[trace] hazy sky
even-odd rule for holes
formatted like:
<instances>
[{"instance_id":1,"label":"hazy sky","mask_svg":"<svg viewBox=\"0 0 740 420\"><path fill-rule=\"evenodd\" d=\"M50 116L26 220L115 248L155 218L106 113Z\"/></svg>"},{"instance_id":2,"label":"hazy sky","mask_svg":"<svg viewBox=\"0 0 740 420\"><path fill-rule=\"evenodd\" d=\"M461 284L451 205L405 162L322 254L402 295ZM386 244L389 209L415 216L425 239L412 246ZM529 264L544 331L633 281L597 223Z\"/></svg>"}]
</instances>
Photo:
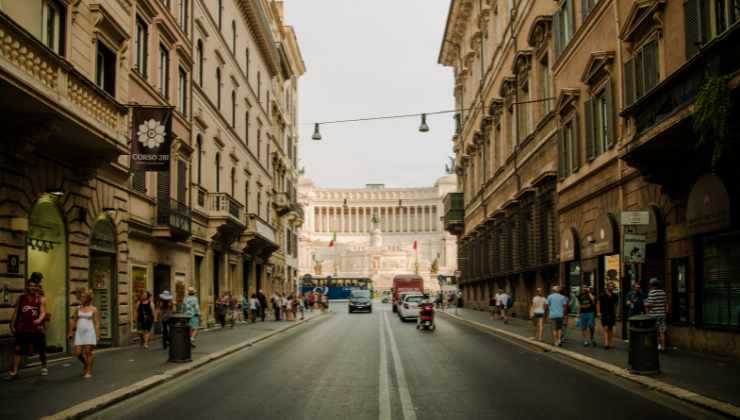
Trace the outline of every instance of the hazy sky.
<instances>
[{"instance_id":1,"label":"hazy sky","mask_svg":"<svg viewBox=\"0 0 740 420\"><path fill-rule=\"evenodd\" d=\"M300 79L299 108L300 135L299 156L308 176L320 187L356 187L371 183L384 183L389 186L429 186L438 178L445 175L444 166L452 152L451 138L454 126L451 113L428 117L429 133L419 133L420 119L414 118L321 126L322 142L311 141L314 122L380 115L416 113L454 109L452 69L436 64L450 0L285 0L286 19L295 29L308 72Z\"/></svg>"}]
</instances>

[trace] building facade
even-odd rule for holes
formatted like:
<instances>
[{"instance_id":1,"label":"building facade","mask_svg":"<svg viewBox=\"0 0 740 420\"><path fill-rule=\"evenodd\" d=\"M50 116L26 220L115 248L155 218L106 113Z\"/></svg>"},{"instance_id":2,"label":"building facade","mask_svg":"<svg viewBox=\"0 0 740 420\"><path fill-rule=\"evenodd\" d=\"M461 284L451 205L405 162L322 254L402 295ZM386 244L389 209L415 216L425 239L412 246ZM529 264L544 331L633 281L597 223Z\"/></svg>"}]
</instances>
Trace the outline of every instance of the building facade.
<instances>
[{"instance_id":1,"label":"building facade","mask_svg":"<svg viewBox=\"0 0 740 420\"><path fill-rule=\"evenodd\" d=\"M51 319L46 330L50 353L68 352L67 319L77 302L73 292L81 287L92 287L101 316L101 344L115 346L129 343L135 330L133 312L138 291L174 290L178 281L197 288L204 314L211 316L214 298L225 290L238 294L261 287L267 292L295 287L297 261L295 232L304 215L296 200L296 118L298 79L305 70L294 31L282 18L283 1L199 0L74 1L56 0L0 1L0 90L17 101L3 103L3 121L8 129L0 148L0 213L0 259L6 262L0 272L0 355L5 366L12 348L8 320L28 274L41 271ZM128 160L131 131L131 105L173 107L173 137L169 171L131 173Z\"/></svg>"},{"instance_id":2,"label":"building facade","mask_svg":"<svg viewBox=\"0 0 740 420\"><path fill-rule=\"evenodd\" d=\"M669 296L669 338L674 345L700 351L739 355L740 302L737 298L738 213L736 183L740 151L729 143L737 139L737 122L728 117L738 104L738 74L737 43L740 15L735 2L596 1L519 2L453 1L440 61L456 68L458 107L477 109L476 98L463 92L487 92L487 81L476 91L477 81L460 83L461 75L475 78L474 62L482 53L485 66L495 66L497 54L485 58L485 43L472 42L486 17L508 9L524 21L533 13L532 24L513 31L545 44L553 93L539 90L538 100L551 95L552 152L540 165L554 171L555 240L552 244L557 268L551 277L573 295L587 285L601 292L609 281L616 285L621 297L619 335L626 332L625 294L637 281L646 288L650 278L659 279ZM479 240L482 218L475 215L482 189L469 183L487 169L477 154L475 130L467 128L473 111L462 111L461 126L455 140L465 213L451 205L446 208L446 227L459 235L465 289L476 288L481 266L493 265L505 250L495 249L487 258L465 248L465 244ZM522 156L528 144L515 129L504 136ZM492 108L496 101L487 98L480 109ZM470 304L476 301L476 290L467 293ZM511 81L521 86L523 81L516 73ZM496 33L497 26L489 22L489 33ZM533 46L533 57L539 56L540 47ZM511 38L491 42L514 43Z\"/></svg>"},{"instance_id":3,"label":"building facade","mask_svg":"<svg viewBox=\"0 0 740 420\"><path fill-rule=\"evenodd\" d=\"M375 290L389 290L392 286L392 279L397 274L420 274L425 280L425 288L432 290L440 288L437 276L453 277L457 268L455 238L443 230L441 219L443 197L458 188L454 174L438 179L430 188L392 188L379 184L369 184L365 188L347 189L317 187L311 180L302 177L298 186L298 197L306 212L306 222L299 232L298 244L299 252L299 275L326 276L349 276L368 277L372 279Z\"/></svg>"}]
</instances>

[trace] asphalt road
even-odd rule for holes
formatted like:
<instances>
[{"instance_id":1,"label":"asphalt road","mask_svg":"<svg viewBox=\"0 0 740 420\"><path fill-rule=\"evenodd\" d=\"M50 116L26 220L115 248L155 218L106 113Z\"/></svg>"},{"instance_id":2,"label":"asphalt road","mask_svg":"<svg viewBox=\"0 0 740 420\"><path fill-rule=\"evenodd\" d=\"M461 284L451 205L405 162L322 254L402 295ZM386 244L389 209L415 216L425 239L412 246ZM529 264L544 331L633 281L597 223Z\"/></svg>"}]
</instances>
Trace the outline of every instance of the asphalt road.
<instances>
[{"instance_id":1,"label":"asphalt road","mask_svg":"<svg viewBox=\"0 0 740 420\"><path fill-rule=\"evenodd\" d=\"M342 304L333 305L333 312L319 321L307 324L224 359L207 368L112 407L94 416L103 419L223 419L240 418L263 419L541 419L665 419L706 418L710 415L648 390L559 358L497 337L453 320L438 316L436 332L418 332L412 322L403 323L384 305L376 303L373 314L348 314Z\"/></svg>"}]
</instances>

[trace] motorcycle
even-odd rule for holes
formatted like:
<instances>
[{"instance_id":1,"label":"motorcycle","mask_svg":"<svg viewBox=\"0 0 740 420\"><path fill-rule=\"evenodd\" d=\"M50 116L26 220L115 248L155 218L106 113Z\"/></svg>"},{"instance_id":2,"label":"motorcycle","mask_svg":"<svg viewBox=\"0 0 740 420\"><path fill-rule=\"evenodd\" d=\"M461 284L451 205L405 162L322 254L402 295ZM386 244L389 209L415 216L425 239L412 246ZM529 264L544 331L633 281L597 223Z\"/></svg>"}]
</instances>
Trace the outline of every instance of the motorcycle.
<instances>
[{"instance_id":1,"label":"motorcycle","mask_svg":"<svg viewBox=\"0 0 740 420\"><path fill-rule=\"evenodd\" d=\"M434 331L436 327L434 321L434 304L430 302L426 302L420 305L420 309L419 316L416 328L420 330L422 329Z\"/></svg>"}]
</instances>

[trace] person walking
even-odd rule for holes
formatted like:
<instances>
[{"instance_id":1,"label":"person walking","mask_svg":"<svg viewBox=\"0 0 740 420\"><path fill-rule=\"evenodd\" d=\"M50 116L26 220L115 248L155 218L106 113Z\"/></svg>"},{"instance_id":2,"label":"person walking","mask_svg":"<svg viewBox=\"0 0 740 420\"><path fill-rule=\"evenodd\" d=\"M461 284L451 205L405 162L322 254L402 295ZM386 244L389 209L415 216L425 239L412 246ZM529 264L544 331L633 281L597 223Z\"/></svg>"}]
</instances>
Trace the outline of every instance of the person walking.
<instances>
[{"instance_id":1,"label":"person walking","mask_svg":"<svg viewBox=\"0 0 740 420\"><path fill-rule=\"evenodd\" d=\"M312 291L310 292L309 292L307 297L308 301L308 308L310 312L313 312L316 301L316 296L314 292Z\"/></svg>"},{"instance_id":2,"label":"person walking","mask_svg":"<svg viewBox=\"0 0 740 420\"><path fill-rule=\"evenodd\" d=\"M662 351L666 350L666 334L667 326L666 321L668 310L666 293L661 287L660 281L656 278L651 278L649 282L650 289L645 304L648 316L654 318L658 334L658 350Z\"/></svg>"},{"instance_id":3,"label":"person walking","mask_svg":"<svg viewBox=\"0 0 740 420\"><path fill-rule=\"evenodd\" d=\"M231 329L234 328L239 316L240 310L238 306L238 302L235 296L230 292L226 292L226 299L227 313L226 317Z\"/></svg>"},{"instance_id":4,"label":"person walking","mask_svg":"<svg viewBox=\"0 0 740 420\"><path fill-rule=\"evenodd\" d=\"M281 315L280 311L282 304L282 302L278 294L274 292L271 299L272 309L273 307L274 319L276 321L280 321L280 315Z\"/></svg>"},{"instance_id":5,"label":"person walking","mask_svg":"<svg viewBox=\"0 0 740 420\"><path fill-rule=\"evenodd\" d=\"M561 343L564 344L567 342L568 338L567 333L569 325L569 320L571 311L576 307L576 297L568 287L560 286L559 288L560 292L566 299L566 305L564 309L563 326L561 336Z\"/></svg>"},{"instance_id":6,"label":"person walking","mask_svg":"<svg viewBox=\"0 0 740 420\"><path fill-rule=\"evenodd\" d=\"M553 344L558 347L562 346L562 334L563 320L567 306L567 298L560 293L560 286L552 286L552 291L548 296L546 300L546 308L548 311L549 318L552 324Z\"/></svg>"},{"instance_id":7,"label":"person walking","mask_svg":"<svg viewBox=\"0 0 740 420\"><path fill-rule=\"evenodd\" d=\"M196 291L192 286L187 288L188 296L184 300L184 311L186 315L190 316L189 324L190 328L190 342L192 347L196 347L195 342L200 324L200 308L198 299L196 296Z\"/></svg>"},{"instance_id":8,"label":"person walking","mask_svg":"<svg viewBox=\"0 0 740 420\"><path fill-rule=\"evenodd\" d=\"M172 304L173 296L170 291L166 290L159 295L160 300L157 312L157 320L160 322L162 334L162 340L163 348L167 349L170 342L170 327L169 323L172 313L173 304Z\"/></svg>"},{"instance_id":9,"label":"person walking","mask_svg":"<svg viewBox=\"0 0 740 420\"><path fill-rule=\"evenodd\" d=\"M322 313L326 313L329 308L329 302L328 297L327 295L322 293L320 296L321 305L321 309Z\"/></svg>"},{"instance_id":10,"label":"person walking","mask_svg":"<svg viewBox=\"0 0 740 420\"><path fill-rule=\"evenodd\" d=\"M546 300L543 295L543 288L536 288L536 294L532 300L532 304L530 310L530 316L533 321L535 328L535 337L532 338L543 342L544 328L544 321Z\"/></svg>"},{"instance_id":11,"label":"person walking","mask_svg":"<svg viewBox=\"0 0 740 420\"><path fill-rule=\"evenodd\" d=\"M267 299L263 292L264 291L260 289L257 294L256 296L258 300L259 304L259 314L262 322L264 322L266 317L267 303Z\"/></svg>"},{"instance_id":12,"label":"person walking","mask_svg":"<svg viewBox=\"0 0 740 420\"><path fill-rule=\"evenodd\" d=\"M252 323L256 323L257 318L260 316L260 303L258 297L257 299L257 294L253 293L250 298L249 301L249 307L251 315L251 319Z\"/></svg>"},{"instance_id":13,"label":"person walking","mask_svg":"<svg viewBox=\"0 0 740 420\"><path fill-rule=\"evenodd\" d=\"M245 291L242 297L241 307L242 309L244 322L249 322L250 320L250 312L251 314L249 301L250 299L248 293Z\"/></svg>"},{"instance_id":14,"label":"person walking","mask_svg":"<svg viewBox=\"0 0 740 420\"><path fill-rule=\"evenodd\" d=\"M611 347L611 343L613 335L613 330L616 323L616 310L619 300L618 296L614 291L614 282L608 282L607 285L606 290L600 294L598 304L598 310L603 330L604 344L604 349L608 351Z\"/></svg>"},{"instance_id":15,"label":"person walking","mask_svg":"<svg viewBox=\"0 0 740 420\"><path fill-rule=\"evenodd\" d=\"M33 272L25 283L25 291L18 299L11 315L9 326L11 332L14 336L14 355L11 369L9 373L9 379L17 379L22 357L38 353L41 364L41 376L48 376L44 322L47 317L45 297L41 296L40 289L43 276L40 272Z\"/></svg>"},{"instance_id":16,"label":"person walking","mask_svg":"<svg viewBox=\"0 0 740 420\"><path fill-rule=\"evenodd\" d=\"M77 295L80 305L74 313L70 322L70 332L69 339L74 339L74 354L83 364L83 377L87 379L92 378L93 356L93 350L98 341L100 325L99 312L92 304L93 298L93 293L90 289L84 288L78 291Z\"/></svg>"},{"instance_id":17,"label":"person walking","mask_svg":"<svg viewBox=\"0 0 740 420\"><path fill-rule=\"evenodd\" d=\"M151 335L151 332L154 320L154 309L151 298L151 293L145 290L141 290L137 301L136 312L137 331L140 338L140 345L147 349L149 348L149 343Z\"/></svg>"},{"instance_id":18,"label":"person walking","mask_svg":"<svg viewBox=\"0 0 740 420\"><path fill-rule=\"evenodd\" d=\"M304 320L305 318L305 303L307 300L305 296L303 294L299 300L299 305L298 309L300 313L300 320Z\"/></svg>"},{"instance_id":19,"label":"person walking","mask_svg":"<svg viewBox=\"0 0 740 420\"><path fill-rule=\"evenodd\" d=\"M511 298L503 289L499 289L497 301L497 305L499 309L499 313L501 318L505 324L508 324L508 310Z\"/></svg>"},{"instance_id":20,"label":"person walking","mask_svg":"<svg viewBox=\"0 0 740 420\"><path fill-rule=\"evenodd\" d=\"M214 313L215 313L216 322L221 325L222 328L225 328L226 324L227 308L227 301L224 293L222 293L217 299L215 303Z\"/></svg>"},{"instance_id":21,"label":"person walking","mask_svg":"<svg viewBox=\"0 0 740 420\"><path fill-rule=\"evenodd\" d=\"M626 302L628 313L628 317L645 314L645 302L647 298L647 294L643 291L640 283L636 281L633 285L632 290L627 294L626 298Z\"/></svg>"},{"instance_id":22,"label":"person walking","mask_svg":"<svg viewBox=\"0 0 740 420\"><path fill-rule=\"evenodd\" d=\"M279 293L281 304L281 311L283 315L284 320L288 321L291 320L291 310L290 308L291 304L289 296L287 294L281 293L280 295Z\"/></svg>"},{"instance_id":23,"label":"person walking","mask_svg":"<svg viewBox=\"0 0 740 420\"><path fill-rule=\"evenodd\" d=\"M596 300L590 287L585 285L577 298L579 309L579 318L576 323L577 328L581 331L584 341L584 347L595 346L596 344L594 340L595 326L595 318Z\"/></svg>"},{"instance_id":24,"label":"person walking","mask_svg":"<svg viewBox=\"0 0 740 420\"><path fill-rule=\"evenodd\" d=\"M297 320L297 316L300 304L300 299L297 295L293 294L291 294L290 303L291 306L292 320Z\"/></svg>"}]
</instances>

